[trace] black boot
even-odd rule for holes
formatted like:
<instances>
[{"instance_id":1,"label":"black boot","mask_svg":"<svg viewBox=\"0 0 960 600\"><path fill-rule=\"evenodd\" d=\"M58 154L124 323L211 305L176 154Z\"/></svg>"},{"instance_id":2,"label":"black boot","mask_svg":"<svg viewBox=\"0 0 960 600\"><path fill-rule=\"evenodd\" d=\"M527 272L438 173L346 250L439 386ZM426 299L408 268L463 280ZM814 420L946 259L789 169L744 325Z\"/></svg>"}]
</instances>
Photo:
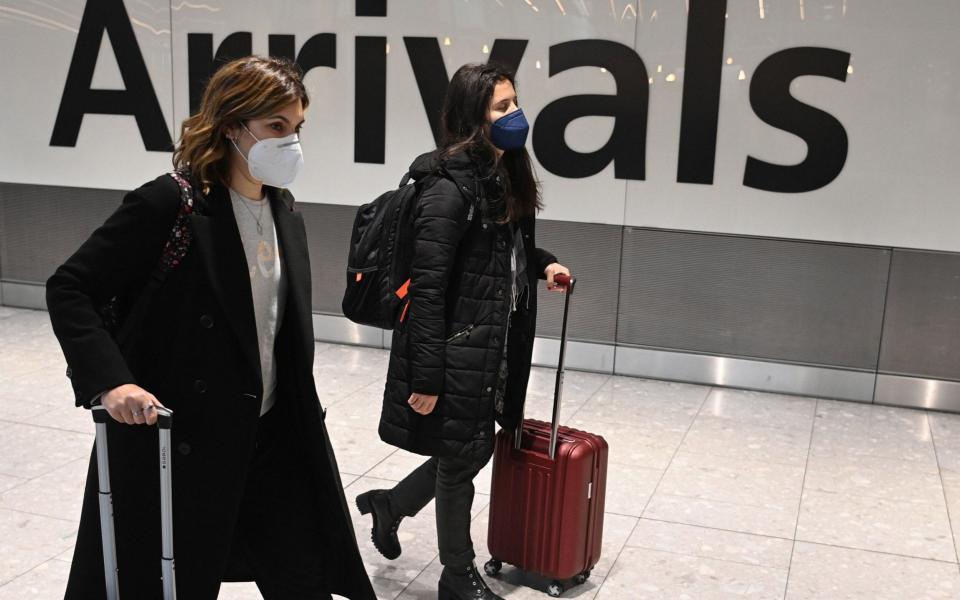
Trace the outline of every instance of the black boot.
<instances>
[{"instance_id":1,"label":"black boot","mask_svg":"<svg viewBox=\"0 0 960 600\"><path fill-rule=\"evenodd\" d=\"M386 558L392 560L398 558L401 553L401 548L397 534L398 527L404 516L395 516L391 509L388 496L386 490L372 490L357 496L356 503L360 513L364 515L372 513L373 523L371 538L378 551Z\"/></svg>"},{"instance_id":2,"label":"black boot","mask_svg":"<svg viewBox=\"0 0 960 600\"><path fill-rule=\"evenodd\" d=\"M451 567L445 566L440 577L438 588L438 600L505 600L500 596L494 593L488 586L477 570L474 563L459 567Z\"/></svg>"}]
</instances>

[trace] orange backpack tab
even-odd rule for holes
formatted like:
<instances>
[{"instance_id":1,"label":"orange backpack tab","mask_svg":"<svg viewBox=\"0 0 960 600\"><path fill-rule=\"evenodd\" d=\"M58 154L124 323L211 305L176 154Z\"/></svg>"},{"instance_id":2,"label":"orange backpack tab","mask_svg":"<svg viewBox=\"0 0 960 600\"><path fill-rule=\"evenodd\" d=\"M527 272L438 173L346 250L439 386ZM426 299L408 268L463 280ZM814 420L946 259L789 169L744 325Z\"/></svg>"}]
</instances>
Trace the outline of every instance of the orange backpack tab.
<instances>
[{"instance_id":1,"label":"orange backpack tab","mask_svg":"<svg viewBox=\"0 0 960 600\"><path fill-rule=\"evenodd\" d=\"M410 303L409 299L405 305L400 318L400 323L404 322L406 316L409 308Z\"/></svg>"},{"instance_id":2,"label":"orange backpack tab","mask_svg":"<svg viewBox=\"0 0 960 600\"><path fill-rule=\"evenodd\" d=\"M408 295L409 287L411 280L407 279L401 287L396 291L396 295L401 299L404 299Z\"/></svg>"}]
</instances>

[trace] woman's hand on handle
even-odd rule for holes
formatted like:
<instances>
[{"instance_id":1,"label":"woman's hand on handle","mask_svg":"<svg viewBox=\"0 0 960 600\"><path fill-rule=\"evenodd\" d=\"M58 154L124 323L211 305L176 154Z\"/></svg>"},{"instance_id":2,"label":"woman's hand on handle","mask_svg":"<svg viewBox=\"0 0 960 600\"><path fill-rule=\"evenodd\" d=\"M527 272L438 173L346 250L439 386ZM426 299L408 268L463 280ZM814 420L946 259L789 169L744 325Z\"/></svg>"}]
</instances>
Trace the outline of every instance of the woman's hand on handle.
<instances>
[{"instance_id":1,"label":"woman's hand on handle","mask_svg":"<svg viewBox=\"0 0 960 600\"><path fill-rule=\"evenodd\" d=\"M101 403L106 409L112 418L120 423L131 425L154 425L158 419L155 407L164 407L152 394L134 384L124 384L109 391L102 396Z\"/></svg>"},{"instance_id":2,"label":"woman's hand on handle","mask_svg":"<svg viewBox=\"0 0 960 600\"><path fill-rule=\"evenodd\" d=\"M426 395L414 393L409 398L408 403L415 412L422 415L429 415L434 409L439 396L434 395Z\"/></svg>"},{"instance_id":3,"label":"woman's hand on handle","mask_svg":"<svg viewBox=\"0 0 960 600\"><path fill-rule=\"evenodd\" d=\"M546 267L545 272L547 279L547 289L556 292L564 292L566 288L557 284L554 279L557 274L570 275L570 270L566 267L558 263L552 263Z\"/></svg>"}]
</instances>

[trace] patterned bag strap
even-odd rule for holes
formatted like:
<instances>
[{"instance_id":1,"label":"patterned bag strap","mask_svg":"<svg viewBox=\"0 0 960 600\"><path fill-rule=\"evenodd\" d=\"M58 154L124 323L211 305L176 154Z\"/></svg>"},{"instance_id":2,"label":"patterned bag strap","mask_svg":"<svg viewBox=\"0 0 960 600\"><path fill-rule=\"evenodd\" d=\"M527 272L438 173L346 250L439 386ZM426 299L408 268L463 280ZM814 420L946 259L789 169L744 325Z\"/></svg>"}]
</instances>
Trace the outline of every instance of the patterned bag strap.
<instances>
[{"instance_id":1,"label":"patterned bag strap","mask_svg":"<svg viewBox=\"0 0 960 600\"><path fill-rule=\"evenodd\" d=\"M114 338L122 347L142 322L153 297L162 286L170 272L181 264L191 245L193 236L188 217L194 212L194 199L193 188L187 175L180 170L168 173L177 183L180 189L180 204L175 221L158 263L154 268L134 304L122 324L117 323Z\"/></svg>"},{"instance_id":2,"label":"patterned bag strap","mask_svg":"<svg viewBox=\"0 0 960 600\"><path fill-rule=\"evenodd\" d=\"M193 188L186 173L182 171L176 170L168 173L169 176L175 180L180 188L182 204L187 207L187 212L193 211L192 210L194 202L193 195Z\"/></svg>"},{"instance_id":3,"label":"patterned bag strap","mask_svg":"<svg viewBox=\"0 0 960 600\"><path fill-rule=\"evenodd\" d=\"M168 175L176 181L180 189L180 196L181 202L175 222L158 264L158 270L165 273L180 265L192 242L192 231L189 225L189 217L194 211L194 197L193 188L186 173L182 171L171 171Z\"/></svg>"}]
</instances>

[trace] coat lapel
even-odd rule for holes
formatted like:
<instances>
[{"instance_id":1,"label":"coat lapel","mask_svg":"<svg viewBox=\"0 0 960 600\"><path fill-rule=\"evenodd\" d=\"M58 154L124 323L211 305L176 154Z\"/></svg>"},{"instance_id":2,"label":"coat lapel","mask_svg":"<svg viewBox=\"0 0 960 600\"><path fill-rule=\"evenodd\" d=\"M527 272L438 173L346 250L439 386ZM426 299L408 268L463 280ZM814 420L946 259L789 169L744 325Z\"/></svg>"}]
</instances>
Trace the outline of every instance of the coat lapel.
<instances>
[{"instance_id":1,"label":"coat lapel","mask_svg":"<svg viewBox=\"0 0 960 600\"><path fill-rule=\"evenodd\" d=\"M245 252L243 248L228 192L223 186L215 186L207 197L203 215L194 214L190 217L194 235L194 243L200 255L210 283L231 327L237 336L243 354L256 374L258 381L262 381L257 334L250 279Z\"/></svg>"},{"instance_id":2,"label":"coat lapel","mask_svg":"<svg viewBox=\"0 0 960 600\"><path fill-rule=\"evenodd\" d=\"M302 214L293 210L292 198L275 188L268 188L267 193L270 198L283 266L286 271L286 280L288 285L289 305L292 310L286 313L284 319L294 319L291 326L300 350L308 357L313 357L313 336L311 296L311 274L307 242Z\"/></svg>"}]
</instances>

